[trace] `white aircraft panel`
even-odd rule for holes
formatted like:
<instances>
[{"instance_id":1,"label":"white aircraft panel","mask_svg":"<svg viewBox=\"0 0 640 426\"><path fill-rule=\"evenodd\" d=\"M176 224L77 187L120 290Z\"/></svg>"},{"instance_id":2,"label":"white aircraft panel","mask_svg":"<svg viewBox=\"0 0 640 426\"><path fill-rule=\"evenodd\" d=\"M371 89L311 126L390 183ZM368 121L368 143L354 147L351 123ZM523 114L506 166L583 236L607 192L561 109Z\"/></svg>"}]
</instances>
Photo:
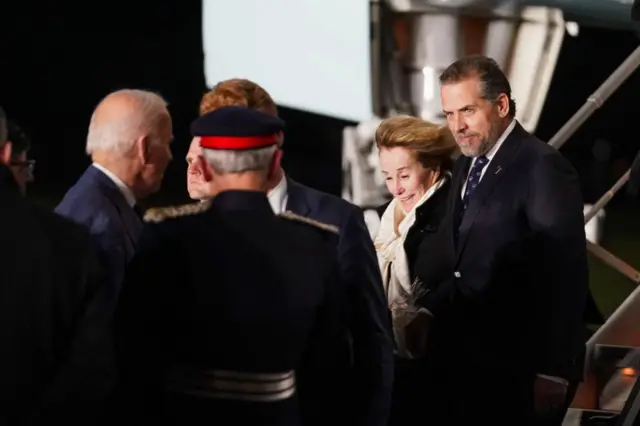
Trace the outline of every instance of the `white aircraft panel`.
<instances>
[{"instance_id":1,"label":"white aircraft panel","mask_svg":"<svg viewBox=\"0 0 640 426\"><path fill-rule=\"evenodd\" d=\"M205 56L205 74L207 85L211 87L221 80L235 77L252 79L269 91L279 105L353 121L365 121L372 117L369 59L369 6L366 0L203 0L203 44Z\"/></svg>"}]
</instances>

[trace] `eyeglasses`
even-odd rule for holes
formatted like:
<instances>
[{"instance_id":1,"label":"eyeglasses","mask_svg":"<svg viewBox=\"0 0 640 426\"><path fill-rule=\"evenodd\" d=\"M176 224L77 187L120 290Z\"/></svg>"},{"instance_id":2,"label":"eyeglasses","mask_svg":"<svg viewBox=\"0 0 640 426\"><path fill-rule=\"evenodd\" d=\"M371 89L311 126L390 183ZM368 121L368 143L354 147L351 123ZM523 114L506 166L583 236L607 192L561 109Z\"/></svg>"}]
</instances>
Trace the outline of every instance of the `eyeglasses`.
<instances>
[{"instance_id":1,"label":"eyeglasses","mask_svg":"<svg viewBox=\"0 0 640 426\"><path fill-rule=\"evenodd\" d=\"M11 166L23 168L26 168L29 173L33 174L35 167L36 161L34 160L27 160L25 161L12 161L8 164Z\"/></svg>"}]
</instances>

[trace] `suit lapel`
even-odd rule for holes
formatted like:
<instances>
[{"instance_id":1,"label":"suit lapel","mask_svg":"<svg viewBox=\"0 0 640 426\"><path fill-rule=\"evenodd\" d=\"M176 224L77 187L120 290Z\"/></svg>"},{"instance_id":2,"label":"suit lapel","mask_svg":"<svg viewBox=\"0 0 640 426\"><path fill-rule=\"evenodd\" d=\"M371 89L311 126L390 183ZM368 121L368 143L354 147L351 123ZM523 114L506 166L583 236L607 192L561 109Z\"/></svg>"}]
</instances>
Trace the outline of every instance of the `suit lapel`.
<instances>
[{"instance_id":1,"label":"suit lapel","mask_svg":"<svg viewBox=\"0 0 640 426\"><path fill-rule=\"evenodd\" d=\"M463 185L472 159L461 155L456 162L454 168L452 175L452 182L447 203L447 218L449 229L447 241L447 247L451 256L455 258L456 252L457 241L458 235L458 228L460 224L459 217L459 213L461 206L461 195Z\"/></svg>"},{"instance_id":2,"label":"suit lapel","mask_svg":"<svg viewBox=\"0 0 640 426\"><path fill-rule=\"evenodd\" d=\"M500 147L488 166L479 184L471 198L466 211L459 225L457 246L457 258L459 258L463 251L470 231L480 211L502 177L503 177L522 141L522 132L525 132L520 125L516 123L516 126ZM458 189L457 198L460 199L461 186ZM462 173L463 176L462 181L466 180L466 173Z\"/></svg>"},{"instance_id":3,"label":"suit lapel","mask_svg":"<svg viewBox=\"0 0 640 426\"><path fill-rule=\"evenodd\" d=\"M310 213L310 209L303 186L292 179L286 176L287 182L287 199L286 210L305 217Z\"/></svg>"},{"instance_id":4,"label":"suit lapel","mask_svg":"<svg viewBox=\"0 0 640 426\"><path fill-rule=\"evenodd\" d=\"M450 205L450 210L457 220L462 201L461 198L462 189L466 179L471 163L471 158L463 156L461 156L456 164L453 174L452 190L453 194L449 201ZM456 228L460 223L458 220L451 221Z\"/></svg>"},{"instance_id":5,"label":"suit lapel","mask_svg":"<svg viewBox=\"0 0 640 426\"><path fill-rule=\"evenodd\" d=\"M125 203L119 203L118 208L120 216L122 220L128 237L134 250L137 247L137 243L141 233L143 224L141 219L139 215L127 204L125 199Z\"/></svg>"}]
</instances>

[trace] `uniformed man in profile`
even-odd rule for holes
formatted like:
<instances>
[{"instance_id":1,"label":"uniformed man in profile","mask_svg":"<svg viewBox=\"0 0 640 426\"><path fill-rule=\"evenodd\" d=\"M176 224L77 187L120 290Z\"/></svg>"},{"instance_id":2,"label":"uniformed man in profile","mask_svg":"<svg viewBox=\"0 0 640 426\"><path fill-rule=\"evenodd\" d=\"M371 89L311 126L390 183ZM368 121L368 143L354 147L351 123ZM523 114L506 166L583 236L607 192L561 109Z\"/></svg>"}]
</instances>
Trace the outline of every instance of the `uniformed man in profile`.
<instances>
[{"instance_id":1,"label":"uniformed man in profile","mask_svg":"<svg viewBox=\"0 0 640 426\"><path fill-rule=\"evenodd\" d=\"M122 377L119 395L125 417L130 422L190 425L195 424L288 425L325 424L331 412L332 360L334 345L340 338L339 299L336 261L337 231L335 227L290 214L276 217L266 197L266 183L279 166L281 155L276 141L285 124L280 119L249 108L233 106L220 109L202 116L192 123L192 135L200 137L203 154L199 159L207 181L212 182L210 200L187 209L158 211L148 219L139 244L139 251L130 264L115 318L116 353Z\"/></svg>"}]
</instances>

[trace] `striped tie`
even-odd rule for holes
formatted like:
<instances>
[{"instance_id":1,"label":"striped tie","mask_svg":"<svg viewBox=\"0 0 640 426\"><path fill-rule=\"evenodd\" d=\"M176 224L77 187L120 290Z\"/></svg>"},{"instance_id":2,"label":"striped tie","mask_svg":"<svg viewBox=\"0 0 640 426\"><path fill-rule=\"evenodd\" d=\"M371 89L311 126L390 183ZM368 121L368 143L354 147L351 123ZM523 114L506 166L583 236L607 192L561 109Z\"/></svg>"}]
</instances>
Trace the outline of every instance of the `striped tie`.
<instances>
[{"instance_id":1,"label":"striped tie","mask_svg":"<svg viewBox=\"0 0 640 426\"><path fill-rule=\"evenodd\" d=\"M471 196L479 184L483 169L488 164L489 160L484 156L479 156L481 157L477 157L468 175L467 180L465 191L462 199L462 203L460 213L460 219L463 216L468 206Z\"/></svg>"}]
</instances>

